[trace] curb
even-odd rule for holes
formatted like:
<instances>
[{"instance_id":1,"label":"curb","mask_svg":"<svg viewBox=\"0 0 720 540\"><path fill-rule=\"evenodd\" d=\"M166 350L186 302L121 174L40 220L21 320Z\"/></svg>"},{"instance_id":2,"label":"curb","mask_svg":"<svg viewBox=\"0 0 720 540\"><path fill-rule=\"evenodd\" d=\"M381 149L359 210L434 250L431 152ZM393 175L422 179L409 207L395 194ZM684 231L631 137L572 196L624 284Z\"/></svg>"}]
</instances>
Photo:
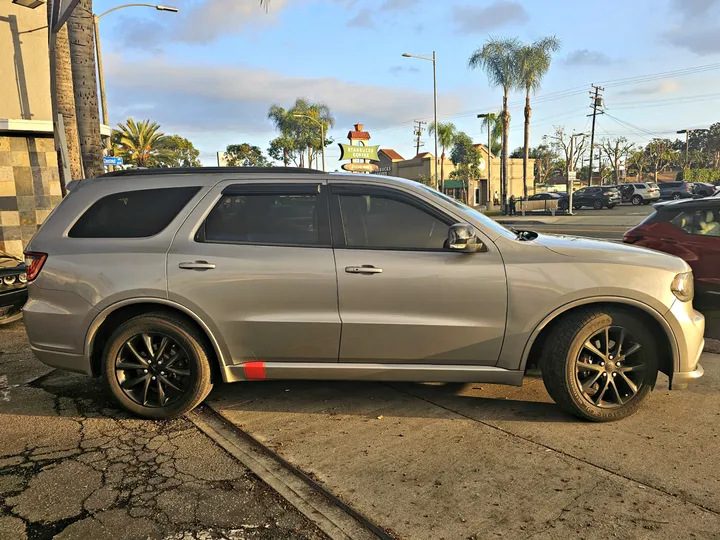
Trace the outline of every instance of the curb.
<instances>
[{"instance_id":1,"label":"curb","mask_svg":"<svg viewBox=\"0 0 720 540\"><path fill-rule=\"evenodd\" d=\"M704 352L716 354L720 354L720 339L705 338L705 343Z\"/></svg>"}]
</instances>

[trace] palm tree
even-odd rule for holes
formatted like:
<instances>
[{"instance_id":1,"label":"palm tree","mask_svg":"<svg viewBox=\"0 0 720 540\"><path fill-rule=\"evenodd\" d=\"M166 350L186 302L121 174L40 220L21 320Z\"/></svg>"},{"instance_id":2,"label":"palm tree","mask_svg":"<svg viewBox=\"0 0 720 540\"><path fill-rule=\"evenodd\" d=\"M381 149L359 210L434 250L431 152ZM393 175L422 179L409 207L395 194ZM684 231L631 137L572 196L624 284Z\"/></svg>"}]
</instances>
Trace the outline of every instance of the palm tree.
<instances>
[{"instance_id":1,"label":"palm tree","mask_svg":"<svg viewBox=\"0 0 720 540\"><path fill-rule=\"evenodd\" d=\"M136 123L132 118L128 118L125 124L119 123L113 132L111 138L115 156L122 157L125 164L131 164L137 167L160 167L167 166L173 162L175 157L175 152L172 146L172 139L159 131L160 126L156 123L145 120Z\"/></svg>"},{"instance_id":2,"label":"palm tree","mask_svg":"<svg viewBox=\"0 0 720 540\"><path fill-rule=\"evenodd\" d=\"M458 134L456 126L452 123L448 122L446 123L438 122L437 127L434 122L430 124L429 133L432 134L437 130L438 140L442 148L441 157L441 184L444 184L444 164L446 156L446 148L452 147Z\"/></svg>"},{"instance_id":3,"label":"palm tree","mask_svg":"<svg viewBox=\"0 0 720 540\"><path fill-rule=\"evenodd\" d=\"M508 108L508 96L511 89L515 87L517 74L516 65L516 55L520 44L516 38L491 38L480 48L473 53L468 61L470 69L482 68L488 76L490 85L503 88L503 101L502 116L503 134L501 164L501 194L503 209L506 205L507 191L508 144L510 118Z\"/></svg>"},{"instance_id":4,"label":"palm tree","mask_svg":"<svg viewBox=\"0 0 720 540\"><path fill-rule=\"evenodd\" d=\"M94 49L94 41L92 15L92 0L80 0L67 22L71 61L76 117L84 174L86 178L96 177L104 173L103 152L100 130L100 120L97 89Z\"/></svg>"},{"instance_id":5,"label":"palm tree","mask_svg":"<svg viewBox=\"0 0 720 540\"><path fill-rule=\"evenodd\" d=\"M551 53L556 52L561 46L560 40L553 36L537 39L533 44L523 46L516 51L517 84L519 89L524 89L526 93L524 137L523 168L523 176L524 196L526 199L528 194L527 175L527 164L529 157L530 118L531 114L530 97L531 91L536 92L541 84L542 80L549 69L551 62Z\"/></svg>"},{"instance_id":6,"label":"palm tree","mask_svg":"<svg viewBox=\"0 0 720 540\"><path fill-rule=\"evenodd\" d=\"M56 41L56 61L55 70L58 114L62 114L70 168L71 178L63 178L64 172L63 166L59 166L62 190L71 180L82 178L82 168L80 156L80 146L76 119L75 104L67 26L64 25L57 34ZM51 17L53 0L49 0L47 3L48 21Z\"/></svg>"}]
</instances>

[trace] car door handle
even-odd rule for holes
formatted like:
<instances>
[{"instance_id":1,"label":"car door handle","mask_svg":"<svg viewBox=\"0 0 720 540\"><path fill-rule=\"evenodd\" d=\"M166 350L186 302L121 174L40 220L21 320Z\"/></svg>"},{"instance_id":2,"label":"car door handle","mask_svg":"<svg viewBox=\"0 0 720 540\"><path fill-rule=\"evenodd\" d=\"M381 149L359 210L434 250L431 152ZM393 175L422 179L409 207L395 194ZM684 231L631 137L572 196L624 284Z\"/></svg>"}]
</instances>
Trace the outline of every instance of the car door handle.
<instances>
[{"instance_id":1,"label":"car door handle","mask_svg":"<svg viewBox=\"0 0 720 540\"><path fill-rule=\"evenodd\" d=\"M180 269L197 270L201 271L215 269L216 265L213 263L209 263L206 261L193 261L191 262L182 262L178 265Z\"/></svg>"},{"instance_id":2,"label":"car door handle","mask_svg":"<svg viewBox=\"0 0 720 540\"><path fill-rule=\"evenodd\" d=\"M345 268L345 273L358 274L378 274L383 272L382 268L377 268L371 265L365 265L361 266L349 266Z\"/></svg>"}]
</instances>

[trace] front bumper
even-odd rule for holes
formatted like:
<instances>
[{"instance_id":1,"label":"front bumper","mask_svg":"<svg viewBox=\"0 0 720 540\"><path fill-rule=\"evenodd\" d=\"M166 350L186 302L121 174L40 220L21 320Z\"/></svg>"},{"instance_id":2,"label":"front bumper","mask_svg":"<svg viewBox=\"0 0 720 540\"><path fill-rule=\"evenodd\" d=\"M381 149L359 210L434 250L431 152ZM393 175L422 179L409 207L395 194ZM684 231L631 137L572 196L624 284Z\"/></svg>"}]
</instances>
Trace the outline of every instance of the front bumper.
<instances>
[{"instance_id":1,"label":"front bumper","mask_svg":"<svg viewBox=\"0 0 720 540\"><path fill-rule=\"evenodd\" d=\"M28 297L27 288L23 287L1 294L0 295L0 324L6 324L19 319L22 317L22 313L21 309L26 302Z\"/></svg>"},{"instance_id":2,"label":"front bumper","mask_svg":"<svg viewBox=\"0 0 720 540\"><path fill-rule=\"evenodd\" d=\"M677 356L670 382L670 389L684 389L687 385L703 376L704 371L699 362L705 343L704 339L705 321L704 316L692 308L692 302L682 302L677 299L665 317L670 324L674 333L677 346Z\"/></svg>"}]
</instances>

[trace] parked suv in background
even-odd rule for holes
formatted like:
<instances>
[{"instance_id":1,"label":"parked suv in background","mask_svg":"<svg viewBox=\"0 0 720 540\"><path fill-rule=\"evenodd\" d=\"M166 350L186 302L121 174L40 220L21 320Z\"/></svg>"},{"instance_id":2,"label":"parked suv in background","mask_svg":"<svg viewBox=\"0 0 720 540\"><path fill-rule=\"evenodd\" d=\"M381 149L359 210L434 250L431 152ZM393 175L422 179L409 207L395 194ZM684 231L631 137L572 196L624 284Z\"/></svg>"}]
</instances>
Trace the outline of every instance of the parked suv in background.
<instances>
[{"instance_id":1,"label":"parked suv in background","mask_svg":"<svg viewBox=\"0 0 720 540\"><path fill-rule=\"evenodd\" d=\"M693 276L687 263L676 257L621 244L510 231L479 212L419 183L385 176L323 173L306 168L225 168L122 170L76 184L46 221L27 247L29 299L24 309L28 337L35 355L48 365L102 377L110 392L125 409L148 418L171 418L192 409L206 396L214 383L271 379L328 379L481 382L520 385L528 365L539 365L550 396L564 409L592 421L615 420L634 413L653 386L659 369L670 377L672 389L681 387L704 373L698 362L703 347L704 317L693 309Z\"/></svg>"},{"instance_id":2,"label":"parked suv in background","mask_svg":"<svg viewBox=\"0 0 720 540\"><path fill-rule=\"evenodd\" d=\"M573 192L573 209L579 209L582 207L591 207L599 211L604 207L611 209L621 202L622 199L619 190L614 186L588 186Z\"/></svg>"},{"instance_id":3,"label":"parked suv in background","mask_svg":"<svg viewBox=\"0 0 720 540\"><path fill-rule=\"evenodd\" d=\"M657 202L660 198L660 191L658 185L654 183L628 183L619 185L618 188L621 194L623 202L630 202L634 205L649 204L653 202Z\"/></svg>"},{"instance_id":4,"label":"parked suv in background","mask_svg":"<svg viewBox=\"0 0 720 540\"><path fill-rule=\"evenodd\" d=\"M662 182L658 184L660 191L660 199L671 199L676 200L686 198L693 198L692 187L690 183L679 181L674 181L670 182Z\"/></svg>"}]
</instances>

